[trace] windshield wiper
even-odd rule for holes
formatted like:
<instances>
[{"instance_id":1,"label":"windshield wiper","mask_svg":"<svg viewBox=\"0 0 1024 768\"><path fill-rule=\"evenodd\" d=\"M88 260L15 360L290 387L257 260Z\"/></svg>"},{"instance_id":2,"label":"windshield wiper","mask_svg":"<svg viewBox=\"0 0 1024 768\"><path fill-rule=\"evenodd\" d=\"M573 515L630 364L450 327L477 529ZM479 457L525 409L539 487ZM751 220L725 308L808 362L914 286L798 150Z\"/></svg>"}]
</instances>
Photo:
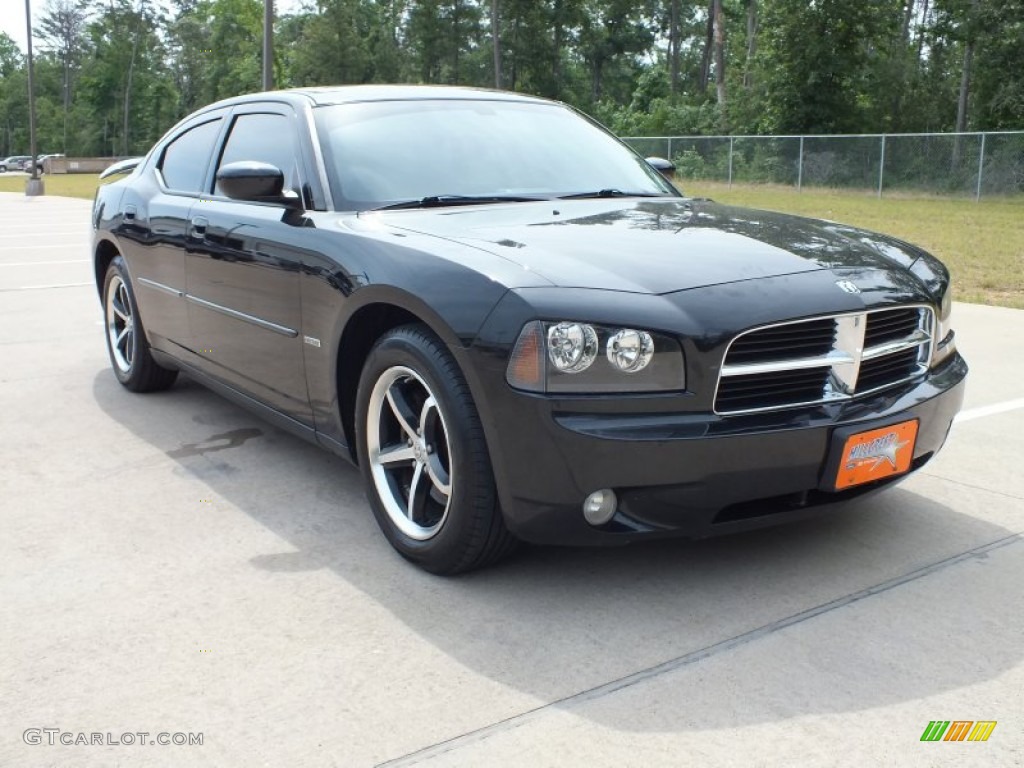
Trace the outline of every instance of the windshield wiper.
<instances>
[{"instance_id":1,"label":"windshield wiper","mask_svg":"<svg viewBox=\"0 0 1024 768\"><path fill-rule=\"evenodd\" d=\"M664 197L669 195L662 193L657 193L634 191L624 191L614 188L609 188L596 191L583 192L564 195L560 195L558 199L576 199L599 198L636 197Z\"/></svg>"},{"instance_id":2,"label":"windshield wiper","mask_svg":"<svg viewBox=\"0 0 1024 768\"><path fill-rule=\"evenodd\" d=\"M550 199L546 197L533 196L499 195L478 195L474 196L445 194L429 196L413 200L403 201L378 207L370 210L377 211L465 205L472 205L511 202L533 202Z\"/></svg>"}]
</instances>

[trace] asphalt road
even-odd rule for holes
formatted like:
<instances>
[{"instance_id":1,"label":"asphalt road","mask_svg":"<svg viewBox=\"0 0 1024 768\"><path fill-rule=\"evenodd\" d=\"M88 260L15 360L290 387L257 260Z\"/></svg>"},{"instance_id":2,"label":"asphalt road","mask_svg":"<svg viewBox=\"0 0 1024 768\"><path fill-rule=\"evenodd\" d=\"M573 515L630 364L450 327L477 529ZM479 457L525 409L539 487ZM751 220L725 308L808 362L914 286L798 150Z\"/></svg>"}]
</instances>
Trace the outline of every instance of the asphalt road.
<instances>
[{"instance_id":1,"label":"asphalt road","mask_svg":"<svg viewBox=\"0 0 1024 768\"><path fill-rule=\"evenodd\" d=\"M529 548L501 567L447 581L420 572L395 555L375 527L356 470L184 379L165 394L133 395L119 387L109 369L88 258L88 201L3 194L0 208L0 766L568 766L1023 765L1024 748L1024 311L967 305L954 307L961 348L973 367L964 411L943 454L898 488L837 514L782 528L703 542L670 542L613 550ZM998 721L988 742L920 742L931 720ZM202 745L149 744L160 734L202 734ZM96 734L120 744L60 744Z\"/></svg>"}]
</instances>

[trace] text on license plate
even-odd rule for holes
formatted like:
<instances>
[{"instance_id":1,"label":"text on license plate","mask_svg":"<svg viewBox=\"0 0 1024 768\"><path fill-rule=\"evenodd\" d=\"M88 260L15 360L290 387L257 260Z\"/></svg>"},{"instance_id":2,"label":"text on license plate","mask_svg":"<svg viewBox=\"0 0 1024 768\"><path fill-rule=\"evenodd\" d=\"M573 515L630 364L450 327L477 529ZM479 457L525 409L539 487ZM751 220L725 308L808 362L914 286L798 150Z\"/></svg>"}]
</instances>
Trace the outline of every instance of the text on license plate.
<instances>
[{"instance_id":1,"label":"text on license plate","mask_svg":"<svg viewBox=\"0 0 1024 768\"><path fill-rule=\"evenodd\" d=\"M918 420L912 420L893 425L855 434L849 437L844 444L835 484L837 490L877 480L908 471L912 461L918 428Z\"/></svg>"}]
</instances>

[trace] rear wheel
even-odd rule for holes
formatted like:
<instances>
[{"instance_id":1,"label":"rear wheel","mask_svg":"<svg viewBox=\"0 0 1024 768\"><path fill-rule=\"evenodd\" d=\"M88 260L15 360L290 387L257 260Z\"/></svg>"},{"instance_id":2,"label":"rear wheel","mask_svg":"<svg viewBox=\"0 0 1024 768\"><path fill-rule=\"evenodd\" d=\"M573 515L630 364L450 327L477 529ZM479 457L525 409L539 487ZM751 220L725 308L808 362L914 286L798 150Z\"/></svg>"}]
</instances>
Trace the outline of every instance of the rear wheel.
<instances>
[{"instance_id":1,"label":"rear wheel","mask_svg":"<svg viewBox=\"0 0 1024 768\"><path fill-rule=\"evenodd\" d=\"M177 371L164 368L157 364L151 354L139 314L129 276L121 255L111 261L105 276L103 298L106 343L113 370L119 382L131 391L142 392L161 390L170 387L176 378Z\"/></svg>"},{"instance_id":2,"label":"rear wheel","mask_svg":"<svg viewBox=\"0 0 1024 768\"><path fill-rule=\"evenodd\" d=\"M494 563L513 549L516 541L506 528L497 501L492 470L479 416L460 370L445 346L425 326L411 325L390 330L375 345L364 366L357 396L357 444L359 461L373 511L386 537L399 553L427 570L439 574L454 574Z\"/></svg>"}]
</instances>

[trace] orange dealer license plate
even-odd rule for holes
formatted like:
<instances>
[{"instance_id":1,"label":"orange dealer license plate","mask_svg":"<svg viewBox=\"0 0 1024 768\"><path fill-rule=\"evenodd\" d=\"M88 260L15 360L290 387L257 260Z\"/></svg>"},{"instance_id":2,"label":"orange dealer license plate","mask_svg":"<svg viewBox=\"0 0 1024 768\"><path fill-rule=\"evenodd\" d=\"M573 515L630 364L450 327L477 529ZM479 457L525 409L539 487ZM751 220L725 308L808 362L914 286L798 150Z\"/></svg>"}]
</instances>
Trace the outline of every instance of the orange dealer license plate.
<instances>
[{"instance_id":1,"label":"orange dealer license plate","mask_svg":"<svg viewBox=\"0 0 1024 768\"><path fill-rule=\"evenodd\" d=\"M918 429L918 420L910 420L888 426L848 435L843 440L838 465L834 470L834 489L839 490L871 482L907 472L911 466Z\"/></svg>"}]
</instances>

